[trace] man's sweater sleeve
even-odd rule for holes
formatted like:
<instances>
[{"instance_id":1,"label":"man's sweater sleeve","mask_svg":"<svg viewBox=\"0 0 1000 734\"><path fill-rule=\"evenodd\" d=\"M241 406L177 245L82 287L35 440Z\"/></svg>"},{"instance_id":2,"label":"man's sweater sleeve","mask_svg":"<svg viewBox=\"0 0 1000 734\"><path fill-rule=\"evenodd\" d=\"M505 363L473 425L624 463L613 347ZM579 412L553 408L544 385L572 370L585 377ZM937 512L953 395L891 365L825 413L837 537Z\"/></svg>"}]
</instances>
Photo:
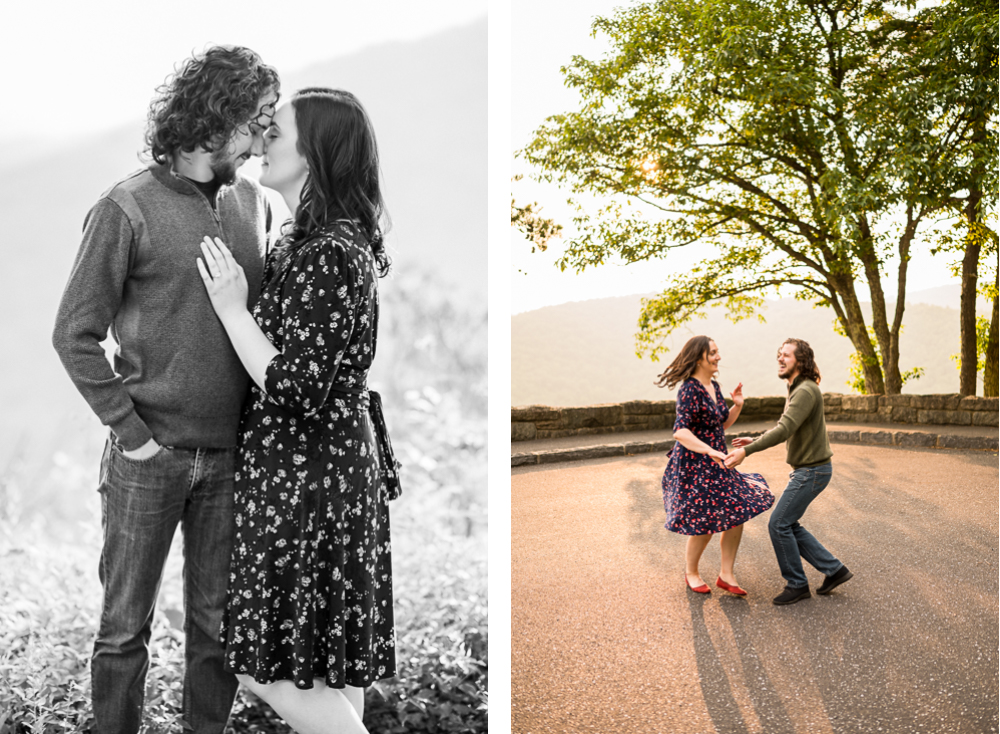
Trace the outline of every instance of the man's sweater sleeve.
<instances>
[{"instance_id":1,"label":"man's sweater sleeve","mask_svg":"<svg viewBox=\"0 0 1000 734\"><path fill-rule=\"evenodd\" d=\"M58 309L52 340L57 353L74 384L103 423L112 429L123 449L130 450L140 447L153 437L148 427L135 411L135 407L122 382L109 363L101 346L120 306L124 283L128 276L133 233L130 222L117 204L105 198L100 200L89 212L85 221L83 239Z\"/></svg>"},{"instance_id":2,"label":"man's sweater sleeve","mask_svg":"<svg viewBox=\"0 0 1000 734\"><path fill-rule=\"evenodd\" d=\"M767 432L745 447L746 456L777 445L787 440L810 414L814 403L814 397L812 393L804 389L799 389L792 394L787 406L776 427Z\"/></svg>"}]
</instances>

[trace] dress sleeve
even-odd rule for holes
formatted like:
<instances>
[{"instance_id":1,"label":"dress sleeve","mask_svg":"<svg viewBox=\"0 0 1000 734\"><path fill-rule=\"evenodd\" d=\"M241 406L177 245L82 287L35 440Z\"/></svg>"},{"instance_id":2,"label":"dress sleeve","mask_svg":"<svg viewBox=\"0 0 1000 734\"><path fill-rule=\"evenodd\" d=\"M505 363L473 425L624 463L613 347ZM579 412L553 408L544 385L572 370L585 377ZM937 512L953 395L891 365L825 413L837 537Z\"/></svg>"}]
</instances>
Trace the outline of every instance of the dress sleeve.
<instances>
[{"instance_id":1,"label":"dress sleeve","mask_svg":"<svg viewBox=\"0 0 1000 734\"><path fill-rule=\"evenodd\" d=\"M364 277L356 263L351 260L344 246L330 239L311 243L295 255L296 261L290 269L282 290L282 349L268 364L265 377L266 394L272 402L293 413L307 417L315 414L323 407L351 339Z\"/></svg>"},{"instance_id":2,"label":"dress sleeve","mask_svg":"<svg viewBox=\"0 0 1000 734\"><path fill-rule=\"evenodd\" d=\"M695 422L694 417L698 409L697 400L697 394L690 383L686 382L681 385L677 395L676 400L674 432L681 429L690 429Z\"/></svg>"}]
</instances>

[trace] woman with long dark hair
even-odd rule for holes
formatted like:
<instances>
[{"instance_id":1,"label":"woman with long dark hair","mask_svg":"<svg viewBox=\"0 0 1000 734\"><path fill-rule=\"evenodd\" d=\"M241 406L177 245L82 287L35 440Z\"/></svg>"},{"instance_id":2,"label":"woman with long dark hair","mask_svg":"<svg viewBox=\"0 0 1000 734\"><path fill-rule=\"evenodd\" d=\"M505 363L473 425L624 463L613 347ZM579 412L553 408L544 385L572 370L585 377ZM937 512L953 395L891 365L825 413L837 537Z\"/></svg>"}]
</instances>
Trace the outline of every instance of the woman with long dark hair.
<instances>
[{"instance_id":1,"label":"woman with long dark hair","mask_svg":"<svg viewBox=\"0 0 1000 734\"><path fill-rule=\"evenodd\" d=\"M254 384L245 404L238 439L235 532L228 601L222 632L227 666L249 689L265 700L298 732L363 732L364 687L395 673L388 501L398 495L398 481L377 393L368 391L365 380L375 354L378 322L378 279L390 267L382 242L383 209L376 142L369 118L356 98L348 92L322 88L303 89L277 111L265 137L261 184L280 192L292 215L277 246L268 254L260 298L249 312L245 279L223 242L206 238L198 266L215 309Z\"/></svg>"},{"instance_id":2,"label":"woman with long dark hair","mask_svg":"<svg viewBox=\"0 0 1000 734\"><path fill-rule=\"evenodd\" d=\"M710 588L699 576L700 559L713 534L720 533L721 567L716 586L743 597L746 593L737 583L733 569L745 522L770 508L775 499L760 474L746 474L725 467L726 446L725 430L735 423L744 403L741 382L732 393L733 407L729 408L714 377L718 371L721 355L715 342L706 336L695 336L687 342L678 355L657 380L657 386L671 388L680 383L676 399L676 416L673 435L676 442L662 480L662 487L668 530L688 537L685 554L685 581L688 588L697 593L710 593Z\"/></svg>"}]
</instances>

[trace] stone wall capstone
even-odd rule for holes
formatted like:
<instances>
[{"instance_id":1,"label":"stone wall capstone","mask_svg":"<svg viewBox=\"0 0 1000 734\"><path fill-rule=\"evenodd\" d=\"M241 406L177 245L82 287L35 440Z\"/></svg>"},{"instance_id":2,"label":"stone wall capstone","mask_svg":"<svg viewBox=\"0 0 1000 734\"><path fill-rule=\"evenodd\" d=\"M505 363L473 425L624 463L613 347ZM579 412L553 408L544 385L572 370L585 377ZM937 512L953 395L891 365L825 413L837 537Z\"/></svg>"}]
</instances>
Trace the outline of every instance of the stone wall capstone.
<instances>
[{"instance_id":1,"label":"stone wall capstone","mask_svg":"<svg viewBox=\"0 0 1000 734\"><path fill-rule=\"evenodd\" d=\"M827 393L823 395L826 421L833 423L894 423L901 424L998 426L998 398L954 395L863 395ZM637 400L622 403L563 408L535 405L511 408L511 441L519 441L581 435L671 429L675 419L676 401ZM756 420L777 420L784 410L785 396L747 397L740 418Z\"/></svg>"}]
</instances>

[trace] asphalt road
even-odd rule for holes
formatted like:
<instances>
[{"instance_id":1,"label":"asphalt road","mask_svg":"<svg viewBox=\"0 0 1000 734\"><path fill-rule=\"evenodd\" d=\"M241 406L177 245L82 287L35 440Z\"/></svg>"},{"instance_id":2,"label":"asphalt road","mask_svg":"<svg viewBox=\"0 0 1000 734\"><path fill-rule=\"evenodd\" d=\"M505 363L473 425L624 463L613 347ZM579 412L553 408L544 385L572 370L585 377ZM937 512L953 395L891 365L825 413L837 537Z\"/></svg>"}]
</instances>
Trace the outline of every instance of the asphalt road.
<instances>
[{"instance_id":1,"label":"asphalt road","mask_svg":"<svg viewBox=\"0 0 1000 734\"><path fill-rule=\"evenodd\" d=\"M835 444L833 481L803 517L802 523L856 574L831 594L778 608L770 600L784 588L767 534L768 512L747 523L736 565L737 580L750 594L745 600L715 589L707 597L686 591L683 580L684 537L666 531L659 483L667 457L651 455L512 469L512 725L517 734L593 732L819 734L998 732L998 460L996 452L887 448ZM740 468L763 473L777 497L790 472L779 447L753 456ZM715 580L719 561L718 542L713 540L701 561L703 578ZM805 564L813 591L823 577Z\"/></svg>"}]
</instances>

